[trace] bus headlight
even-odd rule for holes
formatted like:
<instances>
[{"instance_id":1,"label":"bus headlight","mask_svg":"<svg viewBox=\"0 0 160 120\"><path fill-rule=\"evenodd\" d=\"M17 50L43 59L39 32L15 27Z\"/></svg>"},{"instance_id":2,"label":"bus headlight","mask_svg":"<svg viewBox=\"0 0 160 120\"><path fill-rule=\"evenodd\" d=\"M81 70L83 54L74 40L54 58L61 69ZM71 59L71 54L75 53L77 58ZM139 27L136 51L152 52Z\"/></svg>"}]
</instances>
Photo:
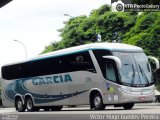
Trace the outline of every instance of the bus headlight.
<instances>
[{"instance_id":1,"label":"bus headlight","mask_svg":"<svg viewBox=\"0 0 160 120\"><path fill-rule=\"evenodd\" d=\"M132 92L132 89L128 87L121 87L120 90L122 93L127 93L128 94Z\"/></svg>"}]
</instances>

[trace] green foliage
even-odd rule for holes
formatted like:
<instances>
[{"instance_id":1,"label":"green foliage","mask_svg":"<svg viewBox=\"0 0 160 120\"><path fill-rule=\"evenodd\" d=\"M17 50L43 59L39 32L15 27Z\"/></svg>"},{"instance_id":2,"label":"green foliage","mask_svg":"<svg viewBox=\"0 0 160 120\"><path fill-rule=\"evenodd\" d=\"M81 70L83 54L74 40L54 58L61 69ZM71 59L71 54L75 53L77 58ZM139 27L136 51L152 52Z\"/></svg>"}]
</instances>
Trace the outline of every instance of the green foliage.
<instances>
[{"instance_id":1,"label":"green foliage","mask_svg":"<svg viewBox=\"0 0 160 120\"><path fill-rule=\"evenodd\" d=\"M99 17L99 19L97 19L97 31L99 31L102 36L104 42L105 41L111 42L112 40L116 40L118 35L119 38L120 37L122 41L124 37L124 34L129 31L130 27L134 25L135 23L135 21L136 17L131 15L129 14L131 13L117 13L109 12ZM115 33L117 33L117 35L116 37Z\"/></svg>"},{"instance_id":2,"label":"green foliage","mask_svg":"<svg viewBox=\"0 0 160 120\"><path fill-rule=\"evenodd\" d=\"M110 6L108 5L104 5L98 9L92 10L89 16L80 16L73 18L69 19L69 21L65 24L64 28L57 30L61 33L60 35L62 38L60 42L52 44L48 46L46 46L45 50L41 53L44 53L61 49L65 48L79 45L93 42L97 42L97 34L100 34L102 38L102 41L106 41L110 42L114 40L123 40L126 32L127 32L131 29L130 28L134 26L136 21L137 15L138 14L134 12L130 13L122 13L120 12L114 13L110 11Z\"/></svg>"},{"instance_id":3,"label":"green foliage","mask_svg":"<svg viewBox=\"0 0 160 120\"><path fill-rule=\"evenodd\" d=\"M136 23L125 36L124 43L131 44L142 47L144 50L146 54L154 56L160 58L160 13L158 12L152 12L148 13L143 13L140 15L139 16L136 22Z\"/></svg>"}]
</instances>

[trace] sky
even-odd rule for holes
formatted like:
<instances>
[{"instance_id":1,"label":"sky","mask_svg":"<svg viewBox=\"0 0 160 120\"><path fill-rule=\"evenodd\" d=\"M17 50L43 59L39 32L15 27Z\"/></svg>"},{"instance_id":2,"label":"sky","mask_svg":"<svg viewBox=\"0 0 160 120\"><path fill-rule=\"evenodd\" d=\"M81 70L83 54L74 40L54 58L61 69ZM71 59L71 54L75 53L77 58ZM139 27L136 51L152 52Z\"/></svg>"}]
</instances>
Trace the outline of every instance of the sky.
<instances>
[{"instance_id":1,"label":"sky","mask_svg":"<svg viewBox=\"0 0 160 120\"><path fill-rule=\"evenodd\" d=\"M45 46L49 45L52 42L62 40L59 36L60 32L57 32L57 29L64 27L64 26L63 22L69 20L69 16L64 16L64 14L68 14L74 17L81 15L88 15L92 11L90 10L96 9L105 4L111 4L111 0L14 0L8 4L0 9L0 67L5 64L22 61L26 59L25 54L25 50L22 44L18 42L14 41L15 40L22 42L25 46L27 50L27 58L31 58L36 56L44 50Z\"/></svg>"}]
</instances>

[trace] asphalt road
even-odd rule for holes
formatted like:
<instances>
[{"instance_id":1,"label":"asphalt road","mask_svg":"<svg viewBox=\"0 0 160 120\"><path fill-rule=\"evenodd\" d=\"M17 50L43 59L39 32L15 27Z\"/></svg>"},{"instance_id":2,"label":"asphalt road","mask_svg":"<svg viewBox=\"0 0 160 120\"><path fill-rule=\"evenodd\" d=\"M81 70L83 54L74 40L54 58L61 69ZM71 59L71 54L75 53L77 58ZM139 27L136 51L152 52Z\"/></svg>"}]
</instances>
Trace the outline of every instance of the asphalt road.
<instances>
[{"instance_id":1,"label":"asphalt road","mask_svg":"<svg viewBox=\"0 0 160 120\"><path fill-rule=\"evenodd\" d=\"M12 108L1 108L0 111L0 120L93 120L117 120L130 120L128 119L135 120L160 120L160 104L137 104L130 110L125 110L122 108L115 108L111 106L107 106L105 110L101 111L91 111L88 106L84 106L73 108L63 108L62 111L48 111L48 112L41 110L38 112L26 112L20 113L16 111Z\"/></svg>"}]
</instances>

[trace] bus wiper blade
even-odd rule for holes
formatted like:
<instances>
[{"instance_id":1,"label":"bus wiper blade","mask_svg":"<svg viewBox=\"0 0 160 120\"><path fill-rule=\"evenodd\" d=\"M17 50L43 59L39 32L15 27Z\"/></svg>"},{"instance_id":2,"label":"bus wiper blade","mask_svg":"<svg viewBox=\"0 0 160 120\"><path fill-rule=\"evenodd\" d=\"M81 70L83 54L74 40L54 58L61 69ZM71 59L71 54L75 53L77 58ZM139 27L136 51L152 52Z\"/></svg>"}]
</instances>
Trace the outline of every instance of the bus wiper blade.
<instances>
[{"instance_id":1,"label":"bus wiper blade","mask_svg":"<svg viewBox=\"0 0 160 120\"><path fill-rule=\"evenodd\" d=\"M133 65L132 63L132 68L133 72L131 82L132 86L134 84L135 76L135 70Z\"/></svg>"},{"instance_id":2,"label":"bus wiper blade","mask_svg":"<svg viewBox=\"0 0 160 120\"><path fill-rule=\"evenodd\" d=\"M149 81L145 73L144 72L144 71L139 64L138 64L140 71L143 77L148 84L149 84Z\"/></svg>"}]
</instances>

